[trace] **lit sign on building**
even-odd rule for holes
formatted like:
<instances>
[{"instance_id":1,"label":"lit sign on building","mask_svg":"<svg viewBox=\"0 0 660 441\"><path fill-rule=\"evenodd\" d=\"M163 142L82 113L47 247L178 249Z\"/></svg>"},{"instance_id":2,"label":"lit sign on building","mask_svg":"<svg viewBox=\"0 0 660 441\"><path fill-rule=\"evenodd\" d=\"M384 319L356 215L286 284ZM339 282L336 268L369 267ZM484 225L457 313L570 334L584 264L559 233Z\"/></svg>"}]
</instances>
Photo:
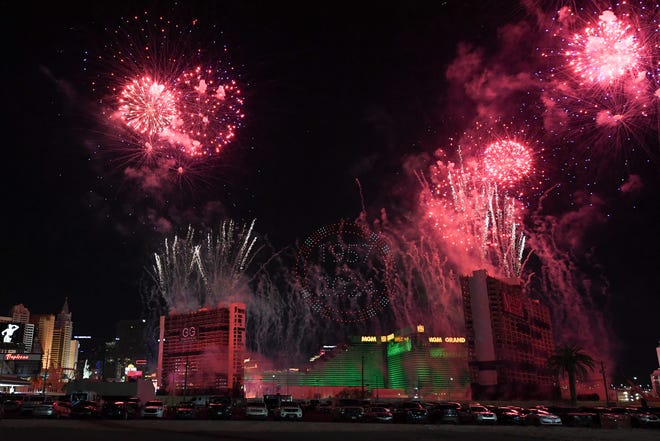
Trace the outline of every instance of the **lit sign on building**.
<instances>
[{"instance_id":1,"label":"lit sign on building","mask_svg":"<svg viewBox=\"0 0 660 441\"><path fill-rule=\"evenodd\" d=\"M3 356L5 361L40 361L41 359L41 354L24 354L8 353Z\"/></svg>"},{"instance_id":2,"label":"lit sign on building","mask_svg":"<svg viewBox=\"0 0 660 441\"><path fill-rule=\"evenodd\" d=\"M433 337L429 337L428 340L431 343L443 343L441 342L450 343L465 343L466 341L465 337L439 337L435 336Z\"/></svg>"},{"instance_id":3,"label":"lit sign on building","mask_svg":"<svg viewBox=\"0 0 660 441\"><path fill-rule=\"evenodd\" d=\"M394 334L390 334L386 336L360 336L360 342L364 343L369 342L374 343L383 342L381 343L390 342L401 342L405 341L409 339L408 337L398 336Z\"/></svg>"},{"instance_id":4,"label":"lit sign on building","mask_svg":"<svg viewBox=\"0 0 660 441\"><path fill-rule=\"evenodd\" d=\"M445 337L445 339L444 339L446 343L465 343L466 341L465 337Z\"/></svg>"}]
</instances>

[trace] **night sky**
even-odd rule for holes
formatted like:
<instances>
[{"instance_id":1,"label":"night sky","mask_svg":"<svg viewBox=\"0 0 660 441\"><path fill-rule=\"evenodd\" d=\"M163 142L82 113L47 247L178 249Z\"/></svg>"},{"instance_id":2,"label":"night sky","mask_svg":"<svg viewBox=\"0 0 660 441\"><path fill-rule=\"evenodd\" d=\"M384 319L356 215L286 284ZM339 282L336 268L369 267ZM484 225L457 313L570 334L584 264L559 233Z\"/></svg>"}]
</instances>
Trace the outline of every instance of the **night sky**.
<instances>
[{"instance_id":1,"label":"night sky","mask_svg":"<svg viewBox=\"0 0 660 441\"><path fill-rule=\"evenodd\" d=\"M11 306L21 302L34 313L58 312L67 296L76 333L112 338L117 320L142 317L141 288L152 254L167 233L185 230L188 224L212 226L226 217L247 221L256 218L256 229L277 249L292 246L323 225L357 217L364 205L370 218L385 210L391 218L403 218L415 211L419 184L412 169L426 172L438 148L445 148L473 124L478 109L507 109L520 120L539 111L539 102L523 111L516 94L503 95L492 79L506 68L522 70L538 47L528 35L538 35L520 23L534 23L534 14L516 2L454 1L441 2L349 3L310 4L308 9L255 2L146 2L140 6L68 2L20 6L2 2L3 114L5 165L4 181L6 232L0 314L8 314ZM213 46L231 66L245 98L245 118L233 141L197 175L149 192L126 178L106 126L99 123L98 95L89 85L100 74L92 61L122 17L145 13L187 23L198 17L200 27L216 37ZM644 378L657 366L655 350L660 334L657 323L660 304L658 177L659 170L657 121L635 132L635 141L610 141L609 148L596 149L597 134L574 131L563 138L564 145L544 135L542 119L530 117L528 135L543 138L542 186L556 188L555 212L591 213L596 218L577 223L579 238L570 242L601 279L606 292L597 302L617 341L619 367L626 375ZM459 46L482 49L483 82L494 94L486 105L449 80L446 72L459 56ZM529 197L529 207L536 206L541 191ZM527 67L531 79L539 77L538 70Z\"/></svg>"}]
</instances>

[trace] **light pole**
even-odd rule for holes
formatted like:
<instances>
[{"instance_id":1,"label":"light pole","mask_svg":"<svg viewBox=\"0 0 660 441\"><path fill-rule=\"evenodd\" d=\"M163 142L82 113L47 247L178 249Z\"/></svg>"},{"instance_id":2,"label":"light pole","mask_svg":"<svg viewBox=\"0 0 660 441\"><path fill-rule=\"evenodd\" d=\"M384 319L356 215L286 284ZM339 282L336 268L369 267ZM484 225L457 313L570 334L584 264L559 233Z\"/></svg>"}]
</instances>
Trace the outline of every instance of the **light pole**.
<instances>
[{"instance_id":1,"label":"light pole","mask_svg":"<svg viewBox=\"0 0 660 441\"><path fill-rule=\"evenodd\" d=\"M365 396L364 374L364 355L362 355L361 358L361 399L364 400Z\"/></svg>"}]
</instances>

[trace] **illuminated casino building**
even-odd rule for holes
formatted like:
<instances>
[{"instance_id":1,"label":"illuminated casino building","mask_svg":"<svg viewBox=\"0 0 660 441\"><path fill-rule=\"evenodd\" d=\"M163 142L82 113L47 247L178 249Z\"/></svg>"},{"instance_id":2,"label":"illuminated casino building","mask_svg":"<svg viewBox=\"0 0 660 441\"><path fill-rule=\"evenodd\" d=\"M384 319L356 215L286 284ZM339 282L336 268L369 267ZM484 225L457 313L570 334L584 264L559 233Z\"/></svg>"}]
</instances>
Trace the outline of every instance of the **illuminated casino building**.
<instances>
[{"instance_id":1,"label":"illuminated casino building","mask_svg":"<svg viewBox=\"0 0 660 441\"><path fill-rule=\"evenodd\" d=\"M203 308L195 312L161 316L158 361L158 389L172 395L205 395L229 392L236 396L241 393L243 386L243 364L245 353L245 343L246 309L243 303L233 303L228 306L213 309Z\"/></svg>"},{"instance_id":2,"label":"illuminated casino building","mask_svg":"<svg viewBox=\"0 0 660 441\"><path fill-rule=\"evenodd\" d=\"M549 308L524 294L520 282L514 279L499 279L488 276L486 270L477 270L470 276L461 278L470 369L473 380L473 399L547 399L552 396L554 376L547 366L547 360L554 351L555 345Z\"/></svg>"},{"instance_id":3,"label":"illuminated casino building","mask_svg":"<svg viewBox=\"0 0 660 441\"><path fill-rule=\"evenodd\" d=\"M429 399L469 399L470 383L467 362L466 338L462 336L438 336L425 334L424 326L419 325L412 329L408 328L388 335L370 335L353 337L350 342L335 346L325 346L305 367L278 371L259 370L258 363L249 362L246 366L245 390L247 398L279 393L301 398L324 398L349 393L356 397L386 398L423 397Z\"/></svg>"}]
</instances>

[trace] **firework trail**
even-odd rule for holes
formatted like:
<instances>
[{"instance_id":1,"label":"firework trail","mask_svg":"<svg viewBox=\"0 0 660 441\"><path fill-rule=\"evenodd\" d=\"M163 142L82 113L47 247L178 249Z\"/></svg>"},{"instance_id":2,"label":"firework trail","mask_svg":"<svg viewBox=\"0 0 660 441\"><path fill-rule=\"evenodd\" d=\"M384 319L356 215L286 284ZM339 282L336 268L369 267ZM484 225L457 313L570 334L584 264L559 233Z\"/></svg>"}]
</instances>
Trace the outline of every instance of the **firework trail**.
<instances>
[{"instance_id":1,"label":"firework trail","mask_svg":"<svg viewBox=\"0 0 660 441\"><path fill-rule=\"evenodd\" d=\"M535 275L533 283L552 309L555 335L558 342L581 345L608 362L614 360L615 340L602 312L603 307L607 302L608 285L597 263L593 262L588 252L582 254L579 243L584 232L580 226L601 222L604 217L596 212L597 201L594 201L594 208L587 205L558 217L544 211L543 204L545 196L539 202L539 208L531 215L532 224L529 241L540 264L539 270ZM589 268L588 273L582 268Z\"/></svg>"},{"instance_id":2,"label":"firework trail","mask_svg":"<svg viewBox=\"0 0 660 441\"><path fill-rule=\"evenodd\" d=\"M396 276L392 278L392 286L390 290L390 303L395 306L389 310L396 330L417 324L424 324L428 332L447 335L464 332L464 322L460 287L447 258L433 242L419 232L411 232L412 238L401 232L402 228L391 227L385 230L392 243L396 269ZM430 320L429 317L443 317L443 320Z\"/></svg>"},{"instance_id":3,"label":"firework trail","mask_svg":"<svg viewBox=\"0 0 660 441\"><path fill-rule=\"evenodd\" d=\"M197 268L206 288L206 305L217 305L222 302L228 303L223 297L240 295L245 288L246 282L245 271L254 259L256 253L255 246L257 239L253 234L255 219L249 225L237 226L233 220L229 220L222 223L215 236L212 231L207 234L202 246L197 245L195 253Z\"/></svg>"},{"instance_id":4,"label":"firework trail","mask_svg":"<svg viewBox=\"0 0 660 441\"><path fill-rule=\"evenodd\" d=\"M521 205L516 199L499 192L496 184L488 180L482 169L481 164L471 160L464 164L461 157L459 164L438 162L431 170L430 182L422 180L423 187L421 197L422 206L436 229L436 234L446 247L448 254L461 272L470 271L470 268L485 267L493 274L505 277L519 277L523 268L525 238L522 228Z\"/></svg>"},{"instance_id":5,"label":"firework trail","mask_svg":"<svg viewBox=\"0 0 660 441\"><path fill-rule=\"evenodd\" d=\"M237 226L231 219L222 223L216 236L209 232L203 240L198 240L196 231L190 226L185 236L176 235L171 239L165 239L163 250L154 254L154 264L151 271L152 276L156 282L160 293L171 311L177 313L194 311L202 307L216 307L221 304L244 300L247 283L246 269L256 254L255 245L256 239L253 235L254 220L250 225Z\"/></svg>"},{"instance_id":6,"label":"firework trail","mask_svg":"<svg viewBox=\"0 0 660 441\"><path fill-rule=\"evenodd\" d=\"M258 239L254 232L255 220L248 224L239 224L231 220L224 220L216 231L200 234L190 226L185 235L165 239L163 248L154 255L154 263L148 272L155 284L151 290L144 290L143 302L152 320L162 314L192 312L204 307L213 308L233 302L244 302L247 308L247 348L277 365L289 367L305 361L324 342L345 341L350 334L340 334L335 327L319 326L319 314L313 310L308 302L300 296L292 295L297 286L292 263L295 259L289 255L290 249L274 252L264 239ZM270 248L270 255L266 256L265 248Z\"/></svg>"}]
</instances>

